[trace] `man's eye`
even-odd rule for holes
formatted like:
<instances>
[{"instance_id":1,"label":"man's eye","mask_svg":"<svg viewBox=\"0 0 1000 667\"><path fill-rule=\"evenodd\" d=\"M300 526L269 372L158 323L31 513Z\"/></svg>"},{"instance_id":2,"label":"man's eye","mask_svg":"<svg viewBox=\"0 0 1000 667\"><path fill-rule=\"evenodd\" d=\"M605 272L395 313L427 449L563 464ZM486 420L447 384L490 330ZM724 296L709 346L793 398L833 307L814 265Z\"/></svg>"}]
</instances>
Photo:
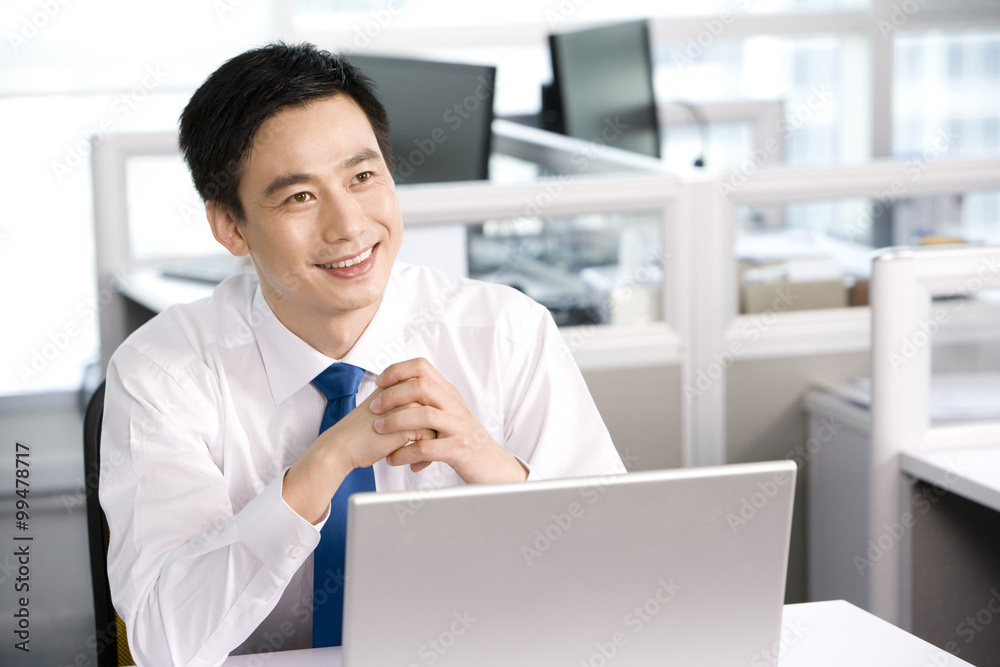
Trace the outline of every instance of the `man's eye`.
<instances>
[{"instance_id":1,"label":"man's eye","mask_svg":"<svg viewBox=\"0 0 1000 667\"><path fill-rule=\"evenodd\" d=\"M291 200L297 203L304 203L308 201L310 196L308 192L300 192L292 195Z\"/></svg>"},{"instance_id":2,"label":"man's eye","mask_svg":"<svg viewBox=\"0 0 1000 667\"><path fill-rule=\"evenodd\" d=\"M374 175L372 171L367 171L359 174L355 177L358 182L364 182L370 179Z\"/></svg>"}]
</instances>

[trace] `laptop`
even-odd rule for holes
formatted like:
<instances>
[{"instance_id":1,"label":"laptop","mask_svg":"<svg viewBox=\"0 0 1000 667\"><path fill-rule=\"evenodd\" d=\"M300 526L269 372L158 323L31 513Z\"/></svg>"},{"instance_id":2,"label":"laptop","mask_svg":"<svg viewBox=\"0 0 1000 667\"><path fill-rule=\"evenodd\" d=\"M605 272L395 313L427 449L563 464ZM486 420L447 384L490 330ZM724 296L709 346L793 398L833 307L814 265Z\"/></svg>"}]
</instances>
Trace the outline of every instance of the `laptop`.
<instances>
[{"instance_id":1,"label":"laptop","mask_svg":"<svg viewBox=\"0 0 1000 667\"><path fill-rule=\"evenodd\" d=\"M397 666L492 667L567 665L571 667L645 667L657 665L774 665L780 632L796 470L794 462L784 461L644 472L563 480L467 486L434 490L356 494L350 498L346 562L343 667Z\"/></svg>"}]
</instances>

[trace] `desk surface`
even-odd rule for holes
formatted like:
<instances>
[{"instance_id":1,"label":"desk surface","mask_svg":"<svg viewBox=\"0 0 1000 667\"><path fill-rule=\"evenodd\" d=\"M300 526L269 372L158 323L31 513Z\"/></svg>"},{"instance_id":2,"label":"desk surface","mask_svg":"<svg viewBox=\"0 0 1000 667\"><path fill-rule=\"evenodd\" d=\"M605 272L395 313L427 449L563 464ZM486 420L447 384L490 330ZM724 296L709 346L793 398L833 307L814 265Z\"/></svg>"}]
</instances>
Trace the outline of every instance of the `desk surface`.
<instances>
[{"instance_id":1,"label":"desk surface","mask_svg":"<svg viewBox=\"0 0 1000 667\"><path fill-rule=\"evenodd\" d=\"M844 601L785 605L783 616L779 667L942 667L972 667L970 664ZM269 667L341 667L341 650L337 648L322 648L299 651L278 652L268 655L264 663L259 655L232 657L224 663L224 667L250 667L265 664Z\"/></svg>"},{"instance_id":2,"label":"desk surface","mask_svg":"<svg viewBox=\"0 0 1000 667\"><path fill-rule=\"evenodd\" d=\"M166 277L161 275L159 270L153 266L133 271L118 280L118 289L122 294L157 314L174 304L191 302L211 295L216 285L204 282Z\"/></svg>"},{"instance_id":3,"label":"desk surface","mask_svg":"<svg viewBox=\"0 0 1000 667\"><path fill-rule=\"evenodd\" d=\"M1000 446L981 446L977 447L940 449L901 454L901 467L904 472L917 478L958 494L1000 513Z\"/></svg>"}]
</instances>

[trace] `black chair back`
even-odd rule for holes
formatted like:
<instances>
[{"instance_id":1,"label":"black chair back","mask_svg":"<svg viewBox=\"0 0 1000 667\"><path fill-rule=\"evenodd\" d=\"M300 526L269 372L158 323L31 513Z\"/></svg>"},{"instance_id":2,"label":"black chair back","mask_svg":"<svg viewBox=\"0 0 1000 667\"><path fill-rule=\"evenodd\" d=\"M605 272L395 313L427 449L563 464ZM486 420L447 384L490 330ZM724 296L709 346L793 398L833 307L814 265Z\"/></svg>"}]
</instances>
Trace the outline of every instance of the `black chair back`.
<instances>
[{"instance_id":1,"label":"black chair back","mask_svg":"<svg viewBox=\"0 0 1000 667\"><path fill-rule=\"evenodd\" d=\"M104 405L105 385L103 381L88 402L84 419L84 454L86 501L92 585L94 598L97 662L98 667L119 667L119 651L118 622L112 602L107 571L107 556L109 541L109 527L99 501L98 492L101 468L100 461L100 445Z\"/></svg>"}]
</instances>

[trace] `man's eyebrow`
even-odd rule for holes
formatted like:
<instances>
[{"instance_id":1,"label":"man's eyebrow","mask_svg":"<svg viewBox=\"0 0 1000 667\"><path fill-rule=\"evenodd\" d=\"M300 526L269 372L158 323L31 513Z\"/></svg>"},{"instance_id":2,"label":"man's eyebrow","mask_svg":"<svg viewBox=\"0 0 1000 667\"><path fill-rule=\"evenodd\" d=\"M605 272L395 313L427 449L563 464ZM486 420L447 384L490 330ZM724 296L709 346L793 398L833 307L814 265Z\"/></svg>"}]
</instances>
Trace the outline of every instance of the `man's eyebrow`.
<instances>
[{"instance_id":1,"label":"man's eyebrow","mask_svg":"<svg viewBox=\"0 0 1000 667\"><path fill-rule=\"evenodd\" d=\"M351 168L370 160L376 160L380 158L380 154L371 149L366 149L347 158L340 164L344 168Z\"/></svg>"},{"instance_id":2,"label":"man's eyebrow","mask_svg":"<svg viewBox=\"0 0 1000 667\"><path fill-rule=\"evenodd\" d=\"M296 184L313 182L315 178L312 174L304 173L293 173L280 175L270 182L263 192L264 199L268 199L285 188Z\"/></svg>"}]
</instances>

